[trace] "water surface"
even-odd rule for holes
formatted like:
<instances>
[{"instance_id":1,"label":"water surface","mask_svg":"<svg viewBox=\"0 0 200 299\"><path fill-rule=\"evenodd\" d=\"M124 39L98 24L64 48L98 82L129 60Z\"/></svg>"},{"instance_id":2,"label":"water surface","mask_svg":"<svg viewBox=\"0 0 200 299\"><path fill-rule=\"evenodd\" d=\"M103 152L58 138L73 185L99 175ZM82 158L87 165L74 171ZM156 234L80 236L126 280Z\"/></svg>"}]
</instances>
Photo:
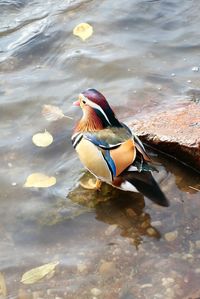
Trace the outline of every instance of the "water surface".
<instances>
[{"instance_id":1,"label":"water surface","mask_svg":"<svg viewBox=\"0 0 200 299\"><path fill-rule=\"evenodd\" d=\"M171 203L169 209L158 207L140 195L120 192L105 186L100 193L88 192L76 186L82 174L82 168L71 145L70 139L72 128L81 113L70 104L80 92L89 87L95 87L105 94L121 119L125 121L144 111L170 105L190 94L199 95L199 61L200 57L199 30L200 23L199 16L200 4L199 0L117 1L47 1L5 0L0 3L0 146L1 165L0 174L0 269L5 278L7 286L7 298L41 298L79 298L130 299L137 298L160 299L198 298L200 273L200 222L199 215L200 207L199 194L200 184L199 175L171 159L160 156L156 158L161 162L159 179L162 187ZM23 272L55 260L59 262L54 275L32 285L27 286L20 283ZM57 177L57 185L47 189L27 189L23 187L27 176L34 172L40 172ZM74 122L65 119L52 123L47 122L41 114L43 104L58 105L66 114L74 117ZM82 22L88 22L94 27L93 37L84 42L72 35L73 27ZM54 143L46 148L40 149L33 145L31 140L34 133L48 130L54 137Z\"/></svg>"}]
</instances>

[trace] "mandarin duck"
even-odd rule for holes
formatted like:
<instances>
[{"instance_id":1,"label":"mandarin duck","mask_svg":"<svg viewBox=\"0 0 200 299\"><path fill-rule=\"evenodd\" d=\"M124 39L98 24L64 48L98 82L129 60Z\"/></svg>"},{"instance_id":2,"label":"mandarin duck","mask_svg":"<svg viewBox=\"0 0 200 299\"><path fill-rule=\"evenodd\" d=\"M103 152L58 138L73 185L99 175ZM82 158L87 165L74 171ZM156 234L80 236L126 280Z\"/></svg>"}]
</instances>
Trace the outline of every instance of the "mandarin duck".
<instances>
[{"instance_id":1,"label":"mandarin duck","mask_svg":"<svg viewBox=\"0 0 200 299\"><path fill-rule=\"evenodd\" d=\"M92 183L92 180L89 180L87 185L81 185L89 189L100 189L102 182L106 182L116 188L127 191L139 192L161 206L168 206L169 204L167 199L152 175L152 171L157 169L153 165L151 160L139 138L123 123L118 120L106 99L100 92L94 89L88 89L79 95L78 100L73 104L82 108L83 116L76 126L72 138L72 144L79 156L81 162L96 178L96 184Z\"/></svg>"}]
</instances>

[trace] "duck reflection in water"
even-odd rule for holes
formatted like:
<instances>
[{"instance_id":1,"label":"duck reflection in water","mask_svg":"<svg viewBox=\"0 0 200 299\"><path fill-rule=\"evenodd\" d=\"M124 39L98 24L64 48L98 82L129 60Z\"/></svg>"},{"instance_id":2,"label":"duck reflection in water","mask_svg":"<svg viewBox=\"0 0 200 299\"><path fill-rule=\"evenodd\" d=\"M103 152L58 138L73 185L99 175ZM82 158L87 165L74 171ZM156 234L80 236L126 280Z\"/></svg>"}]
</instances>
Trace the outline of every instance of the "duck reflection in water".
<instances>
[{"instance_id":1,"label":"duck reflection in water","mask_svg":"<svg viewBox=\"0 0 200 299\"><path fill-rule=\"evenodd\" d=\"M118 231L120 231L120 235L124 237L129 238L131 243L138 247L142 241L144 236L152 237L158 239L161 237L160 233L156 228L151 225L151 218L149 214L144 211L145 203L143 195L139 193L126 192L113 188L109 185L105 184L102 184L101 191L93 191L84 189L80 186L79 186L69 193L69 197L72 201L90 208L94 208L96 215L96 219L103 222L113 226L113 230L118 234ZM81 179L83 183L92 177L88 172L83 175Z\"/></svg>"}]
</instances>

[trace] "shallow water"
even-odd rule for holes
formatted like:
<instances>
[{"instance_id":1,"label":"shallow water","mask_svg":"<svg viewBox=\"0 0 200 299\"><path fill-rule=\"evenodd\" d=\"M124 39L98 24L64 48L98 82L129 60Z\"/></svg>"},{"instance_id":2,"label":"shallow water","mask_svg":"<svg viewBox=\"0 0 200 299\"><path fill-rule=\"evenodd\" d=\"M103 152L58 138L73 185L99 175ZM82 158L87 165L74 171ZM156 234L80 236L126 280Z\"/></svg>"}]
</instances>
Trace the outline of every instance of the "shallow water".
<instances>
[{"instance_id":1,"label":"shallow water","mask_svg":"<svg viewBox=\"0 0 200 299\"><path fill-rule=\"evenodd\" d=\"M0 179L0 271L4 275L7 286L7 298L41 298L81 298L160 299L199 298L200 260L199 175L171 159L160 156L156 158L161 162L159 179L162 187L171 203L169 208L158 207L140 195L120 192L105 186L100 193L88 192L76 186L82 174L82 168L71 146L70 138L72 129L81 112L70 105L79 92L90 86L102 90L123 121L133 117L137 113L170 105L188 95L199 95L199 60L200 56L199 31L200 22L199 15L200 4L199 0L169 1L109 1L47 1L5 0L0 2L0 137L0 154L1 158ZM32 285L23 285L20 281L23 273L32 268L57 260L59 263L52 278L48 277ZM57 184L53 187L45 189L23 188L27 176L34 172L40 172L57 177ZM44 104L56 105L64 110L65 114L75 117L74 121L64 119L49 124L40 113ZM89 22L94 28L94 35L85 42L72 35L73 27L82 22ZM33 145L31 139L34 133L48 130L54 137L53 145L41 149Z\"/></svg>"}]
</instances>

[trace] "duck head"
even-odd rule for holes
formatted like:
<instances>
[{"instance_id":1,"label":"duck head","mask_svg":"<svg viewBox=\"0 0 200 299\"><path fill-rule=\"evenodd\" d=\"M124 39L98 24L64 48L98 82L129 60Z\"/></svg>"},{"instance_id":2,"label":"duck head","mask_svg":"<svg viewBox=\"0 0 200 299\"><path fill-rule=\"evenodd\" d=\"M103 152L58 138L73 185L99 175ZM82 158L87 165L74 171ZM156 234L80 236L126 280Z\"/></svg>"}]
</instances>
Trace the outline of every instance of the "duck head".
<instances>
[{"instance_id":1,"label":"duck head","mask_svg":"<svg viewBox=\"0 0 200 299\"><path fill-rule=\"evenodd\" d=\"M114 113L106 99L100 92L95 89L88 89L86 90L80 94L78 100L73 103L76 106L80 106L83 112L83 115L76 128L76 131L93 131L106 128L112 126L116 127L120 127L122 126L120 122L116 118Z\"/></svg>"}]
</instances>

